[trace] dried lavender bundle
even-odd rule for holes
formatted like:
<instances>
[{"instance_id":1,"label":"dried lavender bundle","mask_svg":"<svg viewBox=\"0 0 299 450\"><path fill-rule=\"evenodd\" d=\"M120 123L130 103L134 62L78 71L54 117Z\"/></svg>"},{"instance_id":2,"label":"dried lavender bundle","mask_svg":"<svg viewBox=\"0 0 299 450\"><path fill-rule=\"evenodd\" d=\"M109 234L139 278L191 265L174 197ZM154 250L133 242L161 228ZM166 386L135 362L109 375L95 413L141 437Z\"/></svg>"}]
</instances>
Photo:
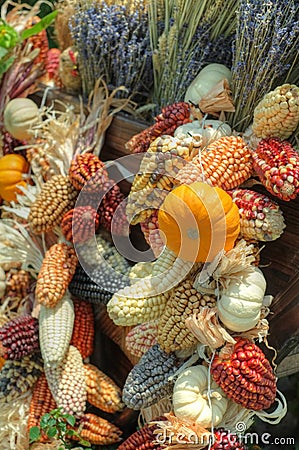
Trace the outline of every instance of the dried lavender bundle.
<instances>
[{"instance_id":1,"label":"dried lavender bundle","mask_svg":"<svg viewBox=\"0 0 299 450\"><path fill-rule=\"evenodd\" d=\"M284 81L299 49L299 4L293 0L278 1L274 0L240 0L237 16L236 38L233 47L232 88L236 112L229 115L229 121L231 126L239 131L244 131L252 121L254 108L267 92Z\"/></svg>"},{"instance_id":2,"label":"dried lavender bundle","mask_svg":"<svg viewBox=\"0 0 299 450\"><path fill-rule=\"evenodd\" d=\"M128 91L125 95L136 94L146 94L152 83L152 74L151 55L147 14L140 8L131 12L123 5L117 4L109 6L104 1L91 5L77 5L75 14L69 24L71 33L78 55L79 68L83 86L83 90L86 95L91 92L97 79L103 77L111 91L120 86L125 86Z\"/></svg>"}]
</instances>

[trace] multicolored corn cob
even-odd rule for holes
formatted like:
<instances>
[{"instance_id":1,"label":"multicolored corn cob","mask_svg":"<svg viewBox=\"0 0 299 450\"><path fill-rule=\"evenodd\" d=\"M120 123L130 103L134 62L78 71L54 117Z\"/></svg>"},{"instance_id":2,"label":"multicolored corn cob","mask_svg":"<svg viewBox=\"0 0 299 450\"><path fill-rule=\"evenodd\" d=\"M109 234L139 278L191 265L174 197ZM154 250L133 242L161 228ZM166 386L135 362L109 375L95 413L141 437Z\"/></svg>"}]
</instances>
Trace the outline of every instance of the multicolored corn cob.
<instances>
[{"instance_id":1,"label":"multicolored corn cob","mask_svg":"<svg viewBox=\"0 0 299 450\"><path fill-rule=\"evenodd\" d=\"M265 195L246 189L236 189L228 192L238 207L240 216L240 235L246 239L252 239L262 241L272 241L278 239L283 232L285 225L283 215L278 205Z\"/></svg>"},{"instance_id":2,"label":"multicolored corn cob","mask_svg":"<svg viewBox=\"0 0 299 450\"><path fill-rule=\"evenodd\" d=\"M120 441L121 437L122 431L113 424L106 420L94 414L89 413L85 413L80 421L79 428L81 438L88 441L91 445L107 445L114 444ZM75 440L75 436L72 436L71 439Z\"/></svg>"},{"instance_id":3,"label":"multicolored corn cob","mask_svg":"<svg viewBox=\"0 0 299 450\"><path fill-rule=\"evenodd\" d=\"M39 321L39 338L41 351L45 366L54 366L62 362L68 350L72 335L75 316L73 303L68 293L66 293L59 303L54 308L48 308L43 305L40 306Z\"/></svg>"},{"instance_id":4,"label":"multicolored corn cob","mask_svg":"<svg viewBox=\"0 0 299 450\"><path fill-rule=\"evenodd\" d=\"M77 256L74 249L65 243L59 243L51 246L45 255L37 280L35 293L36 299L39 303L49 308L56 306L58 302L62 299L75 272L78 261Z\"/></svg>"},{"instance_id":5,"label":"multicolored corn cob","mask_svg":"<svg viewBox=\"0 0 299 450\"><path fill-rule=\"evenodd\" d=\"M154 210L150 217L146 218L143 222L140 223L141 231L142 231L146 241L151 248L156 258L158 258L162 251L164 247L164 243L162 239L158 225L158 210Z\"/></svg>"},{"instance_id":6,"label":"multicolored corn cob","mask_svg":"<svg viewBox=\"0 0 299 450\"><path fill-rule=\"evenodd\" d=\"M172 393L174 382L169 379L176 371L180 364L174 353L168 354L161 349L159 345L156 344L143 355L138 363L133 367L126 380L123 390L123 402L130 408L136 410L150 406Z\"/></svg>"},{"instance_id":7,"label":"multicolored corn cob","mask_svg":"<svg viewBox=\"0 0 299 450\"><path fill-rule=\"evenodd\" d=\"M32 205L30 209L30 213L28 219L28 221L34 233L39 234L52 230L55 226L60 225L62 218L67 211L73 208L77 197L77 192L71 183L68 177L61 175L54 175L50 180L44 183L41 191Z\"/></svg>"},{"instance_id":8,"label":"multicolored corn cob","mask_svg":"<svg viewBox=\"0 0 299 450\"><path fill-rule=\"evenodd\" d=\"M96 210L91 206L79 206L69 211L64 215L60 226L63 234L68 241L76 243L83 243L92 237L95 233L99 225L99 216Z\"/></svg>"},{"instance_id":9,"label":"multicolored corn cob","mask_svg":"<svg viewBox=\"0 0 299 450\"><path fill-rule=\"evenodd\" d=\"M152 426L146 425L138 430L126 439L118 448L118 450L160 450L163 448L157 443L155 443L156 439L154 432L158 427L154 425Z\"/></svg>"},{"instance_id":10,"label":"multicolored corn cob","mask_svg":"<svg viewBox=\"0 0 299 450\"><path fill-rule=\"evenodd\" d=\"M0 340L3 353L1 354L5 359L16 360L21 360L23 357L39 351L39 343L38 320L29 315L25 315L16 318L4 324L0 329Z\"/></svg>"},{"instance_id":11,"label":"multicolored corn cob","mask_svg":"<svg viewBox=\"0 0 299 450\"><path fill-rule=\"evenodd\" d=\"M96 193L97 190L101 189L106 181L108 181L108 174L102 161L98 157L90 153L86 153L77 155L72 161L69 172L69 177L70 181L75 188L79 191L84 187L84 192L89 193Z\"/></svg>"},{"instance_id":12,"label":"multicolored corn cob","mask_svg":"<svg viewBox=\"0 0 299 450\"><path fill-rule=\"evenodd\" d=\"M192 159L190 163L186 163L185 167L181 170L176 178L177 184L190 184L196 181L205 181L213 186L217 186L225 190L233 189L237 187L249 178L253 172L253 163L251 153L244 140L238 136L225 136L210 144L199 155Z\"/></svg>"},{"instance_id":13,"label":"multicolored corn cob","mask_svg":"<svg viewBox=\"0 0 299 450\"><path fill-rule=\"evenodd\" d=\"M49 388L47 380L44 372L37 381L33 389L30 405L29 415L28 419L27 428L28 432L34 426L40 426L40 421L43 415L50 412L52 410L57 407L56 403L53 397ZM42 435L41 441L43 442L47 440L46 436Z\"/></svg>"},{"instance_id":14,"label":"multicolored corn cob","mask_svg":"<svg viewBox=\"0 0 299 450\"><path fill-rule=\"evenodd\" d=\"M94 348L94 341L95 327L94 314L92 306L90 303L76 299L73 299L74 310L75 312L75 317L72 336L70 344L77 348L81 355L83 360L87 358L93 354Z\"/></svg>"},{"instance_id":15,"label":"multicolored corn cob","mask_svg":"<svg viewBox=\"0 0 299 450\"><path fill-rule=\"evenodd\" d=\"M136 326L126 335L125 344L128 351L134 356L139 358L149 350L153 345L157 343L158 325L159 321L158 319L153 321L147 322Z\"/></svg>"},{"instance_id":16,"label":"multicolored corn cob","mask_svg":"<svg viewBox=\"0 0 299 450\"><path fill-rule=\"evenodd\" d=\"M6 274L6 297L16 298L20 300L24 298L28 295L32 279L30 274L24 270L10 269Z\"/></svg>"},{"instance_id":17,"label":"multicolored corn cob","mask_svg":"<svg viewBox=\"0 0 299 450\"><path fill-rule=\"evenodd\" d=\"M215 381L222 389L227 396L237 403L248 409L251 409L255 411L269 408L275 400L276 394L276 380L271 365L259 347L247 339L236 337L237 343L229 348L225 347L214 357L211 368L211 373Z\"/></svg>"},{"instance_id":18,"label":"multicolored corn cob","mask_svg":"<svg viewBox=\"0 0 299 450\"><path fill-rule=\"evenodd\" d=\"M254 110L253 126L252 127L254 133L258 138L277 137L283 139L289 138L296 129L299 122L299 89L296 85L284 84L265 95Z\"/></svg>"},{"instance_id":19,"label":"multicolored corn cob","mask_svg":"<svg viewBox=\"0 0 299 450\"><path fill-rule=\"evenodd\" d=\"M36 353L29 356L25 356L21 361L13 360L7 360L2 368L0 372L0 402L10 402L30 390L43 372L43 363L40 354Z\"/></svg>"},{"instance_id":20,"label":"multicolored corn cob","mask_svg":"<svg viewBox=\"0 0 299 450\"><path fill-rule=\"evenodd\" d=\"M70 345L64 360L60 364L45 369L45 373L49 384L49 387L56 402L58 407L60 407L64 413L71 414L77 417L82 417L85 411L87 395L84 368L82 358L79 351L74 346Z\"/></svg>"},{"instance_id":21,"label":"multicolored corn cob","mask_svg":"<svg viewBox=\"0 0 299 450\"><path fill-rule=\"evenodd\" d=\"M131 138L125 145L126 149L133 153L146 152L151 143L159 136L166 135L173 135L176 128L184 124L192 121L190 118L191 112L189 103L184 102L178 102L162 108L162 112L155 119L156 123Z\"/></svg>"},{"instance_id":22,"label":"multicolored corn cob","mask_svg":"<svg viewBox=\"0 0 299 450\"><path fill-rule=\"evenodd\" d=\"M103 191L105 194L98 209L99 221L100 225L109 232L113 235L127 235L128 233L129 226L126 214L126 200L124 194L120 190L119 186L113 180L109 180L103 184Z\"/></svg>"},{"instance_id":23,"label":"multicolored corn cob","mask_svg":"<svg viewBox=\"0 0 299 450\"><path fill-rule=\"evenodd\" d=\"M87 401L92 405L108 413L114 413L123 409L124 405L122 402L122 393L121 389L117 386L113 380L95 366L91 364L85 364L84 367L86 385L87 393Z\"/></svg>"},{"instance_id":24,"label":"multicolored corn cob","mask_svg":"<svg viewBox=\"0 0 299 450\"><path fill-rule=\"evenodd\" d=\"M285 201L288 201L296 198L299 191L299 155L288 141L283 141L277 138L268 138L260 141L256 149L252 152L253 166L262 183L271 194Z\"/></svg>"},{"instance_id":25,"label":"multicolored corn cob","mask_svg":"<svg viewBox=\"0 0 299 450\"><path fill-rule=\"evenodd\" d=\"M173 294L167 302L164 312L159 320L157 341L162 349L168 353L173 351L187 349L193 347L196 343L196 338L185 325L185 322L188 317L199 311L201 307L207 306L211 308L216 305L216 297L213 295L204 295L198 292L193 286L193 279L186 279L178 286L173 290Z\"/></svg>"}]
</instances>

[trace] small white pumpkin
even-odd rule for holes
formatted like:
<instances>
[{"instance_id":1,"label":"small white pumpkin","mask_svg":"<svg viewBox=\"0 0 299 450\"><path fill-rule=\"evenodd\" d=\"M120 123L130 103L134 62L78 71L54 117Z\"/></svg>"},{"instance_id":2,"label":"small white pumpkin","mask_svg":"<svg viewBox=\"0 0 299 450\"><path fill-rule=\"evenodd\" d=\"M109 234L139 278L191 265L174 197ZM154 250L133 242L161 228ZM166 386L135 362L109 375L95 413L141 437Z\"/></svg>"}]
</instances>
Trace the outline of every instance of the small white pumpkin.
<instances>
[{"instance_id":1,"label":"small white pumpkin","mask_svg":"<svg viewBox=\"0 0 299 450\"><path fill-rule=\"evenodd\" d=\"M180 374L175 383L173 393L173 401L174 413L178 418L191 420L204 427L211 427L212 423L215 427L220 423L227 408L228 401L222 389L211 379L210 390L211 409L208 400L208 368L202 365L198 365L186 369Z\"/></svg>"},{"instance_id":2,"label":"small white pumpkin","mask_svg":"<svg viewBox=\"0 0 299 450\"><path fill-rule=\"evenodd\" d=\"M226 79L230 84L232 77L231 72L225 65L216 63L212 63L203 68L196 77L191 83L186 92L185 97L185 102L191 102L196 105L198 105L201 99L207 95L215 85L216 86L221 80Z\"/></svg>"},{"instance_id":3,"label":"small white pumpkin","mask_svg":"<svg viewBox=\"0 0 299 450\"><path fill-rule=\"evenodd\" d=\"M6 276L4 271L2 267L0 267L0 299L4 296L6 288Z\"/></svg>"},{"instance_id":4,"label":"small white pumpkin","mask_svg":"<svg viewBox=\"0 0 299 450\"><path fill-rule=\"evenodd\" d=\"M194 121L180 126L175 130L174 136L179 138L183 138L191 135L195 137L200 135L202 138L202 145L205 146L224 136L231 136L232 131L229 125L221 121L217 120L207 120L203 121L195 120Z\"/></svg>"},{"instance_id":5,"label":"small white pumpkin","mask_svg":"<svg viewBox=\"0 0 299 450\"><path fill-rule=\"evenodd\" d=\"M239 280L234 282L231 282L228 288L224 290L217 304L219 318L226 327L233 331L238 332L248 331L256 325L260 317L261 310L266 289L266 281L260 269L254 268L253 272L249 272Z\"/></svg>"},{"instance_id":6,"label":"small white pumpkin","mask_svg":"<svg viewBox=\"0 0 299 450\"><path fill-rule=\"evenodd\" d=\"M38 121L39 115L39 111L38 107L31 99L25 98L16 98L10 101L9 101L5 108L4 113L4 124L7 131L15 138L19 140L27 140L32 136L29 132L30 128Z\"/></svg>"}]
</instances>

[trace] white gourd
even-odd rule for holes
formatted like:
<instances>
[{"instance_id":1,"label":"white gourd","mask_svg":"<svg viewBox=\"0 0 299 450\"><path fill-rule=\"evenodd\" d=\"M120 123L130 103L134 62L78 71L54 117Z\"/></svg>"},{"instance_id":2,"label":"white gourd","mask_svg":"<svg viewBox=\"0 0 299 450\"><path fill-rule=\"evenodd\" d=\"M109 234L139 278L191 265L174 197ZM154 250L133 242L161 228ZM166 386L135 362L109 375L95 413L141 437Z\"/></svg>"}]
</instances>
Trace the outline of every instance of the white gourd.
<instances>
[{"instance_id":1,"label":"white gourd","mask_svg":"<svg viewBox=\"0 0 299 450\"><path fill-rule=\"evenodd\" d=\"M229 125L221 121L215 120L207 120L203 121L195 120L193 122L182 125L177 128L174 133L174 137L183 138L190 136L202 136L202 145L204 146L224 136L231 136L232 131Z\"/></svg>"},{"instance_id":2,"label":"white gourd","mask_svg":"<svg viewBox=\"0 0 299 450\"><path fill-rule=\"evenodd\" d=\"M191 83L186 92L184 101L191 102L198 106L200 100L208 94L214 86L216 86L221 80L226 79L230 84L231 80L231 71L224 65L216 63L212 63L203 68L196 77Z\"/></svg>"},{"instance_id":3,"label":"white gourd","mask_svg":"<svg viewBox=\"0 0 299 450\"><path fill-rule=\"evenodd\" d=\"M0 299L4 296L6 288L6 276L4 271L2 267L0 267Z\"/></svg>"},{"instance_id":4,"label":"white gourd","mask_svg":"<svg viewBox=\"0 0 299 450\"><path fill-rule=\"evenodd\" d=\"M30 139L31 135L29 131L32 126L38 121L39 117L39 111L38 107L31 99L25 98L15 98L8 102L5 108L4 113L4 124L7 131L15 138L19 140L26 140Z\"/></svg>"},{"instance_id":5,"label":"white gourd","mask_svg":"<svg viewBox=\"0 0 299 450\"><path fill-rule=\"evenodd\" d=\"M266 289L266 281L260 269L254 267L254 271L250 272L242 277L239 281L231 282L228 288L224 290L217 304L219 318L226 327L235 332L242 332L252 329L257 323L260 317L261 310Z\"/></svg>"},{"instance_id":6,"label":"white gourd","mask_svg":"<svg viewBox=\"0 0 299 450\"><path fill-rule=\"evenodd\" d=\"M211 409L208 400L208 368L204 366L199 365L186 369L180 374L175 383L173 393L173 401L174 413L178 418L191 420L204 427L216 426L221 422L227 408L228 401L222 389L211 379L210 389Z\"/></svg>"}]
</instances>

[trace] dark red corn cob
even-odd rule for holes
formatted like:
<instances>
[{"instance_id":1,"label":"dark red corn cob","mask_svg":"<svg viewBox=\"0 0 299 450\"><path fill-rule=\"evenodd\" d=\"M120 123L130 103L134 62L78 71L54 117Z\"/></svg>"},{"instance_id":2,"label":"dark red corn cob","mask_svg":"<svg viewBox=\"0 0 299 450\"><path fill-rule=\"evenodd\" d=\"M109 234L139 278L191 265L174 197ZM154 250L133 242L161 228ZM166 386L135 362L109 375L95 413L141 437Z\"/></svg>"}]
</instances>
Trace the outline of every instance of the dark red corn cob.
<instances>
[{"instance_id":1,"label":"dark red corn cob","mask_svg":"<svg viewBox=\"0 0 299 450\"><path fill-rule=\"evenodd\" d=\"M84 359L92 355L94 350L94 316L93 309L91 303L90 303L76 299L73 299L74 308L75 312L75 318L72 336L70 344L78 349L83 359Z\"/></svg>"},{"instance_id":2,"label":"dark red corn cob","mask_svg":"<svg viewBox=\"0 0 299 450\"><path fill-rule=\"evenodd\" d=\"M141 450L152 449L159 450L162 448L158 443L154 443L156 439L154 432L157 427L147 425L142 428L134 433L121 444L118 448L118 450Z\"/></svg>"},{"instance_id":3,"label":"dark red corn cob","mask_svg":"<svg viewBox=\"0 0 299 450\"><path fill-rule=\"evenodd\" d=\"M236 434L233 434L226 430L222 428L221 428L214 430L214 439L213 444L210 448L210 450L248 450L248 448L241 442L239 440ZM208 448L209 447L204 447L206 448L202 450L207 450Z\"/></svg>"},{"instance_id":4,"label":"dark red corn cob","mask_svg":"<svg viewBox=\"0 0 299 450\"><path fill-rule=\"evenodd\" d=\"M296 198L299 191L299 155L288 141L277 138L268 138L261 140L252 155L253 161L253 167L263 184L269 192L283 200L288 201Z\"/></svg>"},{"instance_id":5,"label":"dark red corn cob","mask_svg":"<svg viewBox=\"0 0 299 450\"><path fill-rule=\"evenodd\" d=\"M160 234L158 223L158 210L154 210L151 216L145 219L144 221L140 223L141 229L144 235L146 241L151 248L155 256L158 257L161 253L164 247L164 244Z\"/></svg>"},{"instance_id":6,"label":"dark red corn cob","mask_svg":"<svg viewBox=\"0 0 299 450\"><path fill-rule=\"evenodd\" d=\"M125 197L120 190L119 186L112 180L108 180L103 186L103 190L105 193L98 210L99 218L99 222L103 227L114 235L126 235L128 228L128 223L126 213L126 201Z\"/></svg>"},{"instance_id":7,"label":"dark red corn cob","mask_svg":"<svg viewBox=\"0 0 299 450\"><path fill-rule=\"evenodd\" d=\"M173 135L175 130L180 126L191 121L190 116L191 112L189 103L184 102L178 102L162 108L162 113L155 117L156 123L131 138L126 144L126 148L132 153L146 152L150 145L158 136L165 135Z\"/></svg>"},{"instance_id":8,"label":"dark red corn cob","mask_svg":"<svg viewBox=\"0 0 299 450\"><path fill-rule=\"evenodd\" d=\"M92 237L97 229L99 225L99 216L96 210L91 206L79 206L73 209L72 209L65 214L62 220L61 225L62 232L66 239L71 242L78 243L83 243Z\"/></svg>"},{"instance_id":9,"label":"dark red corn cob","mask_svg":"<svg viewBox=\"0 0 299 450\"><path fill-rule=\"evenodd\" d=\"M275 400L276 394L276 379L271 366L264 354L259 347L247 339L236 337L237 342L233 348L228 347L224 347L219 354L216 355L212 363L211 372L215 381L222 389L228 397L245 408L255 410L268 409Z\"/></svg>"},{"instance_id":10,"label":"dark red corn cob","mask_svg":"<svg viewBox=\"0 0 299 450\"><path fill-rule=\"evenodd\" d=\"M38 320L29 315L22 316L5 323L0 329L0 339L2 346L3 358L11 360L20 360L25 356L30 355L38 351L39 351L39 343Z\"/></svg>"},{"instance_id":11,"label":"dark red corn cob","mask_svg":"<svg viewBox=\"0 0 299 450\"><path fill-rule=\"evenodd\" d=\"M72 184L76 189L80 191L84 187L85 187L84 191L87 193L96 193L100 189L102 189L103 184L108 180L108 176L107 172L103 163L99 158L94 155L89 153L82 154L78 155L73 160L69 172L69 177Z\"/></svg>"},{"instance_id":12,"label":"dark red corn cob","mask_svg":"<svg viewBox=\"0 0 299 450\"><path fill-rule=\"evenodd\" d=\"M3 155L14 153L14 148L21 145L21 142L12 137L12 136L9 132L5 131L3 131L3 135L1 137L0 147L2 151Z\"/></svg>"}]
</instances>

